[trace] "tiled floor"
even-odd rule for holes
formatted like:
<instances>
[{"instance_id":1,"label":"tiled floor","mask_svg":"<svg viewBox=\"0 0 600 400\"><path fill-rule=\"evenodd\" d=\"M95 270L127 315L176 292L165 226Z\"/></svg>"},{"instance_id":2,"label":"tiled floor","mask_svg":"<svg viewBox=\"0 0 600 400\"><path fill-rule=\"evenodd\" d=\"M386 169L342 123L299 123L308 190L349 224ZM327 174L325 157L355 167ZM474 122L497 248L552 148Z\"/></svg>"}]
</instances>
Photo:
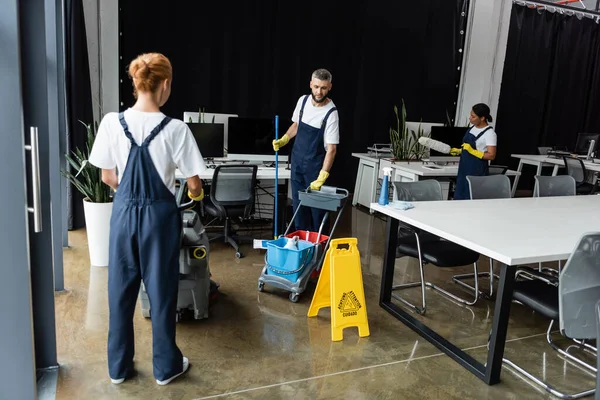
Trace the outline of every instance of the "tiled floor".
<instances>
[{"instance_id":1,"label":"tiled floor","mask_svg":"<svg viewBox=\"0 0 600 400\"><path fill-rule=\"evenodd\" d=\"M221 293L207 320L182 322L178 324L177 341L184 354L190 359L191 367L187 374L165 387L157 386L152 376L151 333L150 321L143 318L138 308L135 317L136 348L135 365L138 375L119 386L112 385L107 375L106 348L108 313L106 268L89 267L85 230L70 232L70 248L65 250L65 283L68 291L56 295L58 346L60 369L57 395L58 399L197 399L208 398L241 399L249 398L282 399L541 399L552 398L531 386L505 367L500 385L487 386L378 306L380 272L382 263L385 221L359 209L347 207L337 231L337 237L357 237L359 241L371 337L359 338L355 329L345 330L344 342L330 342L329 310L323 310L318 318L307 318L306 314L314 287L310 287L297 304L290 302L286 293L268 288L264 294L257 291L257 280L264 261L263 251L245 248L246 257L240 260L235 259L233 250L219 243L212 245L210 267L214 279L221 284ZM580 390L594 386L594 377L563 361L545 342L546 320L519 305L512 306L506 356L539 376L548 378L561 388ZM470 352L477 359L484 361L494 303L483 300L471 308L460 306L428 290L428 313L422 318L439 332ZM428 266L426 278L460 293L465 293L450 281L450 276L457 271L444 271ZM397 262L396 281L401 282L417 278L416 262L400 258ZM419 300L419 288L407 292L409 298Z\"/></svg>"}]
</instances>

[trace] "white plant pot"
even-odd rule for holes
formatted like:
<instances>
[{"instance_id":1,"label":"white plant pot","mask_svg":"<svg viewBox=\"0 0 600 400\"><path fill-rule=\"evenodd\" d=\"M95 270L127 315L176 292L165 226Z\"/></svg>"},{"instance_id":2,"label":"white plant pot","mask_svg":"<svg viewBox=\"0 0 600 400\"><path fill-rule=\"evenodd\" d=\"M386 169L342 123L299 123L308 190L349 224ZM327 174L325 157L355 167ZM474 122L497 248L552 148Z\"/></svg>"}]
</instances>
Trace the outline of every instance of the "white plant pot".
<instances>
[{"instance_id":1,"label":"white plant pot","mask_svg":"<svg viewBox=\"0 0 600 400\"><path fill-rule=\"evenodd\" d=\"M95 203L85 200L83 201L89 252L90 258L90 262L92 266L108 266L109 254L109 244L110 222L112 213L113 203Z\"/></svg>"}]
</instances>

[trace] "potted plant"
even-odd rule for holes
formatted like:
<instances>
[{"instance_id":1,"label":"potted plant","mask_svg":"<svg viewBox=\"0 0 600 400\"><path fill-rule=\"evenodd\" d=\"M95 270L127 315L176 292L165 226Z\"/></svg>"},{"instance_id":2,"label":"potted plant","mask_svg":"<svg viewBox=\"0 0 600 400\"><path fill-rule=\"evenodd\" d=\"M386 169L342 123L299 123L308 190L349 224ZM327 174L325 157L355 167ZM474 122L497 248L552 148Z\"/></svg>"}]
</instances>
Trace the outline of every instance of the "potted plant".
<instances>
[{"instance_id":1,"label":"potted plant","mask_svg":"<svg viewBox=\"0 0 600 400\"><path fill-rule=\"evenodd\" d=\"M406 123L407 122L406 115L407 115L404 100L402 100L401 116L399 114L397 106L393 106L397 121L397 129L390 128L390 138L392 153L394 156L394 161L403 161L420 160L427 154L427 148L419 144L418 140L421 136L425 136L425 133L420 124L418 125L417 131L411 130L410 133Z\"/></svg>"},{"instance_id":2,"label":"potted plant","mask_svg":"<svg viewBox=\"0 0 600 400\"><path fill-rule=\"evenodd\" d=\"M71 169L61 170L62 174L84 197L83 202L91 266L108 266L110 220L112 212L113 201L110 187L102 182L102 170L87 162L97 134L98 123L86 124L80 121L86 127L87 139L85 152L77 149L69 154L64 155Z\"/></svg>"}]
</instances>

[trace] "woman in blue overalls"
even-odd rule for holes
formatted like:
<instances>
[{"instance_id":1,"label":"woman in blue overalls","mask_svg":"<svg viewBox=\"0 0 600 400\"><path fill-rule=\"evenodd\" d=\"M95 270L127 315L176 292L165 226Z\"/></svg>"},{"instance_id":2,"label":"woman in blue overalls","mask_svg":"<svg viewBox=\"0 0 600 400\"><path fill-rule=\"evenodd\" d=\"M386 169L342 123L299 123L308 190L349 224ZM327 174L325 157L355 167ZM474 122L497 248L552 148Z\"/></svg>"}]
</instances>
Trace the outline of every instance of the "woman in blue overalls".
<instances>
[{"instance_id":1,"label":"woman in blue overalls","mask_svg":"<svg viewBox=\"0 0 600 400\"><path fill-rule=\"evenodd\" d=\"M165 385L187 370L189 362L176 345L176 313L179 278L179 255L182 226L181 217L175 197L175 172L177 167L188 179L188 196L199 202L203 197L203 188L198 175L206 167L192 134L183 122L167 117L158 110L167 100L170 94L172 71L170 61L160 53L142 54L130 64L129 73L133 79L137 101L134 106L123 113L109 113L102 120L90 157L90 163L102 169L102 180L116 191L110 225L108 280L109 310L108 356L109 375L113 384L121 384L133 371L134 343L133 316L142 280L150 300L153 341L153 371L158 385Z\"/></svg>"},{"instance_id":2,"label":"woman in blue overalls","mask_svg":"<svg viewBox=\"0 0 600 400\"><path fill-rule=\"evenodd\" d=\"M483 176L488 174L488 162L495 159L497 146L497 138L496 134L488 123L492 121L489 107L481 103L473 106L469 119L472 125L467 131L463 139L461 149L451 148L451 155L460 155L460 159L454 196L454 200L461 200L470 199L470 193L466 176Z\"/></svg>"},{"instance_id":3,"label":"woman in blue overalls","mask_svg":"<svg viewBox=\"0 0 600 400\"><path fill-rule=\"evenodd\" d=\"M291 179L294 213L297 209L299 204L298 191L308 189L319 190L327 178L335 157L337 144L339 140L339 129L337 120L333 120L335 126L332 128L335 132L333 136L333 143L327 141L327 150L325 150L326 131L329 119L337 109L327 95L331 87L331 74L326 70L320 69L313 72L310 84L312 93L301 98L298 121L293 124L282 138L273 141L273 149L277 151L295 137L295 141L291 156ZM314 232L318 232L326 212L325 210L303 207L298 212L294 221L296 230L306 230ZM308 101L312 101L313 111L318 107L328 106L328 108L319 122L319 128L302 121ZM328 235L329 227L328 221L325 221L323 233Z\"/></svg>"}]
</instances>

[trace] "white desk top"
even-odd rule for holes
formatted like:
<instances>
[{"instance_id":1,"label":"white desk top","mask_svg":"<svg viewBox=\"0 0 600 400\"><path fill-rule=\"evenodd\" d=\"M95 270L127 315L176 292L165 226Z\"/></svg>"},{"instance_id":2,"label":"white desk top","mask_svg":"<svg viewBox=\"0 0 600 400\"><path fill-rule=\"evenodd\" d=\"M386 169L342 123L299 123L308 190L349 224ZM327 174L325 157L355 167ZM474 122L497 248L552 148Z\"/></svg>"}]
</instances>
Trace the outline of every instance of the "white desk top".
<instances>
[{"instance_id":1,"label":"white desk top","mask_svg":"<svg viewBox=\"0 0 600 400\"><path fill-rule=\"evenodd\" d=\"M371 204L371 209L459 244L508 265L517 265L549 261L566 260L574 249L577 242L585 232L600 231L600 195L528 198L423 202L413 202L415 208L405 211L397 210L389 206L382 206L376 203Z\"/></svg>"},{"instance_id":2,"label":"white desk top","mask_svg":"<svg viewBox=\"0 0 600 400\"><path fill-rule=\"evenodd\" d=\"M409 163L397 163L392 166L393 168L402 170L419 176L430 177L455 177L458 172L458 164L443 166L438 166L432 163L427 164L417 161ZM512 176L521 174L516 171L507 170L506 175Z\"/></svg>"},{"instance_id":3,"label":"white desk top","mask_svg":"<svg viewBox=\"0 0 600 400\"><path fill-rule=\"evenodd\" d=\"M257 179L271 180L275 180L275 168L265 167L259 166L257 172ZM290 179L291 175L291 170L286 169L288 166L280 166L278 169L278 179L285 180ZM200 178L208 180L213 178L214 173L215 169L209 168L204 173L200 175ZM176 172L176 178L179 179L185 178L178 169Z\"/></svg>"},{"instance_id":4,"label":"white desk top","mask_svg":"<svg viewBox=\"0 0 600 400\"><path fill-rule=\"evenodd\" d=\"M564 166L564 160L561 158L552 158L545 155L538 155L516 154L511 154L511 157L526 160L535 162L539 162L547 164ZM583 161L586 168L592 171L600 171L600 160L595 158L595 162L584 160Z\"/></svg>"}]
</instances>

